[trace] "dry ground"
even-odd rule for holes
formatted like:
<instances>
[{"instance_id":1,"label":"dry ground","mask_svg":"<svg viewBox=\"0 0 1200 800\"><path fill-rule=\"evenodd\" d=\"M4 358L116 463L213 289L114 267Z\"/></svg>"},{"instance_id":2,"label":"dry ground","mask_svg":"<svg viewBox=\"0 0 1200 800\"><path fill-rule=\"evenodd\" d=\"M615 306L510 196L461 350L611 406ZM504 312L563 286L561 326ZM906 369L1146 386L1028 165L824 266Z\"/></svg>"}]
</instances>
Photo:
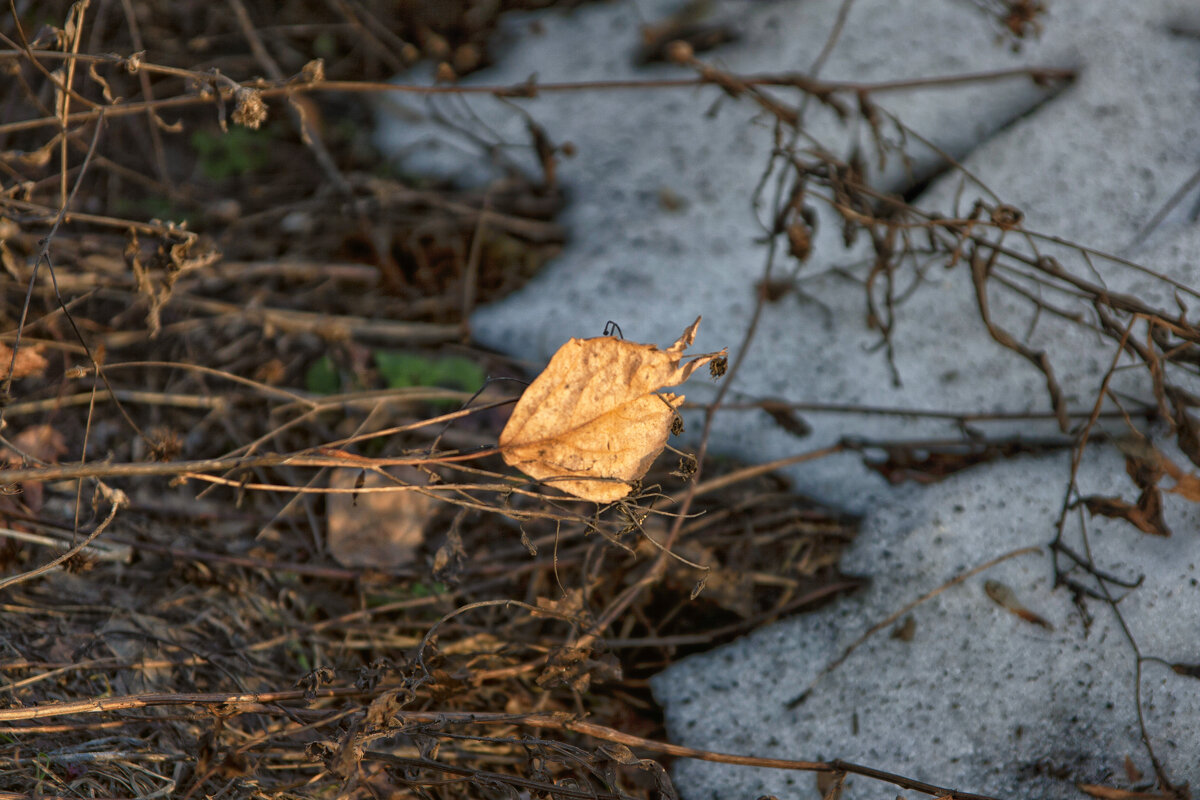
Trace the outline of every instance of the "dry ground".
<instances>
[{"instance_id":1,"label":"dry ground","mask_svg":"<svg viewBox=\"0 0 1200 800\"><path fill-rule=\"evenodd\" d=\"M543 149L545 170L474 191L392 173L371 147L368 102L378 83L422 59L461 74L488 63L487 34L508 3L391 3L377 0L13 2L0 22L5 73L0 140L0 254L3 258L4 400L5 493L0 499L0 797L649 797L669 792L660 752L620 744L664 737L644 679L673 660L853 587L834 567L854 525L795 496L771 475L704 458L698 480L686 481L688 457L665 456L636 501L607 507L567 500L475 450L493 444L521 384L497 380L473 397L483 375L528 379L525 367L472 347L464 321L473 305L516 289L563 243L551 132L530 132ZM329 472L362 476L361 458L409 460L418 468L393 480L392 505L335 501ZM331 528L357 516L369 538L415 507L403 545L383 539L376 563L331 540ZM341 91L293 91L320 78ZM651 541L682 540L668 559Z\"/></svg>"}]
</instances>

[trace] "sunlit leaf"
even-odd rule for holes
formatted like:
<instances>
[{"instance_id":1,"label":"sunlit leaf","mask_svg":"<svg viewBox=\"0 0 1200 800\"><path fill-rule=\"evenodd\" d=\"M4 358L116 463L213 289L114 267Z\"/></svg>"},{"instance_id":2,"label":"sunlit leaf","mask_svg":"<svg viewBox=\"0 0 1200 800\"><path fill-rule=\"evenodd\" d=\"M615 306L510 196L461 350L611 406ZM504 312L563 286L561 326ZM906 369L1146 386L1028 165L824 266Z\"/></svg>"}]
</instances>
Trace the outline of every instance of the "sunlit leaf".
<instances>
[{"instance_id":1,"label":"sunlit leaf","mask_svg":"<svg viewBox=\"0 0 1200 800\"><path fill-rule=\"evenodd\" d=\"M662 450L683 396L657 392L661 388L681 384L698 368L727 352L703 354L682 365L683 351L692 344L700 319L698 318L668 350L607 336L590 339L571 339L558 350L540 376L526 389L498 441L505 462L580 499L609 503L627 495Z\"/></svg>"}]
</instances>

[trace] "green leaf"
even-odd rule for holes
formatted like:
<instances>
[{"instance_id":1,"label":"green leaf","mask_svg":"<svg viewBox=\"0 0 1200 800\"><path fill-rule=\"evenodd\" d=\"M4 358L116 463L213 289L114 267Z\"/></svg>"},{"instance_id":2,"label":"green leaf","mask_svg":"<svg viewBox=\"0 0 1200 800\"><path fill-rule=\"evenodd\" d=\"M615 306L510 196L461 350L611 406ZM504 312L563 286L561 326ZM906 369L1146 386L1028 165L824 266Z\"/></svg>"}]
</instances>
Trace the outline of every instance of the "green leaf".
<instances>
[{"instance_id":1,"label":"green leaf","mask_svg":"<svg viewBox=\"0 0 1200 800\"><path fill-rule=\"evenodd\" d=\"M305 382L307 390L313 393L327 395L337 393L341 387L341 378L331 358L326 355L319 358L311 364L306 373Z\"/></svg>"},{"instance_id":2,"label":"green leaf","mask_svg":"<svg viewBox=\"0 0 1200 800\"><path fill-rule=\"evenodd\" d=\"M397 602L437 595L443 595L449 591L449 587L444 582L436 582L426 583L419 580L410 584L403 584L374 592L368 592L365 597L367 607L376 607Z\"/></svg>"},{"instance_id":3,"label":"green leaf","mask_svg":"<svg viewBox=\"0 0 1200 800\"><path fill-rule=\"evenodd\" d=\"M316 55L325 58L332 58L336 52L337 48L337 41L335 36L329 31L323 31L314 38L313 45L313 50Z\"/></svg>"},{"instance_id":4,"label":"green leaf","mask_svg":"<svg viewBox=\"0 0 1200 800\"><path fill-rule=\"evenodd\" d=\"M484 371L477 363L465 357L454 356L432 359L407 353L380 350L373 353L376 366L390 389L422 386L455 389L473 393L482 388L486 378ZM432 405L439 407L453 407L456 402L449 400L432 401Z\"/></svg>"},{"instance_id":5,"label":"green leaf","mask_svg":"<svg viewBox=\"0 0 1200 800\"><path fill-rule=\"evenodd\" d=\"M200 167L205 176L211 180L220 180L245 174L263 168L269 163L271 154L271 134L266 130L257 131L235 125L226 133L197 130L191 135L190 144L198 154Z\"/></svg>"},{"instance_id":6,"label":"green leaf","mask_svg":"<svg viewBox=\"0 0 1200 800\"><path fill-rule=\"evenodd\" d=\"M428 359L410 354L378 350L373 353L376 366L390 389L434 385L431 379L434 371L434 364Z\"/></svg>"},{"instance_id":7,"label":"green leaf","mask_svg":"<svg viewBox=\"0 0 1200 800\"><path fill-rule=\"evenodd\" d=\"M469 392L475 392L482 388L486 379L486 375L480 365L473 361L464 357L456 356L451 356L438 360L434 366L434 372L433 385L458 389Z\"/></svg>"}]
</instances>

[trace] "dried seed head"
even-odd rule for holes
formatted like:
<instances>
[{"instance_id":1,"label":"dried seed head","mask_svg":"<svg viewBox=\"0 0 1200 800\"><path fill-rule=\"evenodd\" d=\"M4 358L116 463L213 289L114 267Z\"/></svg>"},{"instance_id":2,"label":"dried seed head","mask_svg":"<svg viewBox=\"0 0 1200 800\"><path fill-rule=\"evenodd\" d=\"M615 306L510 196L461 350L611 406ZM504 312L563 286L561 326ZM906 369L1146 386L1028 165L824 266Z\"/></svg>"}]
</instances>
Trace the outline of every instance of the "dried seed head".
<instances>
[{"instance_id":1,"label":"dried seed head","mask_svg":"<svg viewBox=\"0 0 1200 800\"><path fill-rule=\"evenodd\" d=\"M713 379L718 379L724 375L727 369L728 363L727 357L722 356L718 356L709 363L709 368L710 374Z\"/></svg>"},{"instance_id":2,"label":"dried seed head","mask_svg":"<svg viewBox=\"0 0 1200 800\"><path fill-rule=\"evenodd\" d=\"M1011 205L1003 204L995 207L991 213L991 221L998 227L1003 230L1010 230L1019 226L1023 220L1023 212L1019 209Z\"/></svg>"},{"instance_id":3,"label":"dried seed head","mask_svg":"<svg viewBox=\"0 0 1200 800\"><path fill-rule=\"evenodd\" d=\"M259 90L241 87L235 93L235 109L232 115L233 122L254 130L259 129L268 116L267 107Z\"/></svg>"},{"instance_id":4,"label":"dried seed head","mask_svg":"<svg viewBox=\"0 0 1200 800\"><path fill-rule=\"evenodd\" d=\"M697 461L694 455L688 454L680 457L677 470L673 474L686 481L690 479L695 473L697 469Z\"/></svg>"},{"instance_id":5,"label":"dried seed head","mask_svg":"<svg viewBox=\"0 0 1200 800\"><path fill-rule=\"evenodd\" d=\"M450 56L451 50L449 43L445 37L431 30L425 29L422 33L421 38L424 52L428 57L435 59L444 59Z\"/></svg>"},{"instance_id":6,"label":"dried seed head","mask_svg":"<svg viewBox=\"0 0 1200 800\"><path fill-rule=\"evenodd\" d=\"M673 435L681 435L684 431L684 423L682 417L676 413L672 419L670 430Z\"/></svg>"},{"instance_id":7,"label":"dried seed head","mask_svg":"<svg viewBox=\"0 0 1200 800\"><path fill-rule=\"evenodd\" d=\"M812 244L811 233L807 225L801 220L794 220L786 229L789 245L789 253L799 261L803 263L808 259L811 253Z\"/></svg>"},{"instance_id":8,"label":"dried seed head","mask_svg":"<svg viewBox=\"0 0 1200 800\"><path fill-rule=\"evenodd\" d=\"M325 80L325 67L323 58L318 58L310 61L303 66L301 73L303 78L306 82L313 83L321 82Z\"/></svg>"},{"instance_id":9,"label":"dried seed head","mask_svg":"<svg viewBox=\"0 0 1200 800\"><path fill-rule=\"evenodd\" d=\"M82 552L78 552L73 555L63 562L62 566L65 571L73 575L78 575L90 571L95 565L95 559L91 556Z\"/></svg>"},{"instance_id":10,"label":"dried seed head","mask_svg":"<svg viewBox=\"0 0 1200 800\"><path fill-rule=\"evenodd\" d=\"M679 64L686 64L694 59L694 48L687 41L677 40L669 43L666 47L665 51L668 58L671 62Z\"/></svg>"},{"instance_id":11,"label":"dried seed head","mask_svg":"<svg viewBox=\"0 0 1200 800\"><path fill-rule=\"evenodd\" d=\"M165 426L159 426L147 431L147 437L151 458L156 461L170 461L179 456L183 449L183 441L177 432Z\"/></svg>"},{"instance_id":12,"label":"dried seed head","mask_svg":"<svg viewBox=\"0 0 1200 800\"><path fill-rule=\"evenodd\" d=\"M481 64L483 60L483 56L478 47L472 44L468 43L460 46L454 51L453 58L453 65L457 73L461 75L472 71L478 68Z\"/></svg>"}]
</instances>

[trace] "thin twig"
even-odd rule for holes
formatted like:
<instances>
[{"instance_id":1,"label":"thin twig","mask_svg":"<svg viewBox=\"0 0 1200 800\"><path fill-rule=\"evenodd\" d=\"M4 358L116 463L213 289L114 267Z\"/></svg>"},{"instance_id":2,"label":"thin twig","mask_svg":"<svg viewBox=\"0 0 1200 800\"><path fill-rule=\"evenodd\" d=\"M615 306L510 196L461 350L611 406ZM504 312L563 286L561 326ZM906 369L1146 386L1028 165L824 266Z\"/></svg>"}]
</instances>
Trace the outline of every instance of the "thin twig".
<instances>
[{"instance_id":1,"label":"thin twig","mask_svg":"<svg viewBox=\"0 0 1200 800\"><path fill-rule=\"evenodd\" d=\"M34 569L0 580L0 591L17 584L25 582L50 571L66 562L89 546L111 523L120 509L128 504L128 498L120 490L108 488L101 482L97 487L101 493L110 504L109 513L86 538L54 559Z\"/></svg>"}]
</instances>

